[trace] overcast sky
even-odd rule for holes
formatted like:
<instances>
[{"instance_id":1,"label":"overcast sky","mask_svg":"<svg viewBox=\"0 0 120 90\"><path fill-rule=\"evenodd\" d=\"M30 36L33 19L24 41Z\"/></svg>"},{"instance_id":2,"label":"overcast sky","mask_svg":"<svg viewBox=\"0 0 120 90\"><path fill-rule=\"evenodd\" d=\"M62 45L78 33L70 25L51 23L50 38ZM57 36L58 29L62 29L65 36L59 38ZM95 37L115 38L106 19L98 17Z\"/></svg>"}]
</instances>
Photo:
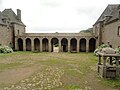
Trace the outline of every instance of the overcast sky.
<instances>
[{"instance_id":1,"label":"overcast sky","mask_svg":"<svg viewBox=\"0 0 120 90\"><path fill-rule=\"evenodd\" d=\"M74 33L81 31L79 30L84 30L91 27L99 17L108 4L119 4L120 2L120 0L0 0L0 11L2 11L6 8L12 8L15 12L16 14L16 9L21 9L22 13L22 20L27 27L26 28L27 32L37 32L44 33L63 32L76 32Z\"/></svg>"}]
</instances>

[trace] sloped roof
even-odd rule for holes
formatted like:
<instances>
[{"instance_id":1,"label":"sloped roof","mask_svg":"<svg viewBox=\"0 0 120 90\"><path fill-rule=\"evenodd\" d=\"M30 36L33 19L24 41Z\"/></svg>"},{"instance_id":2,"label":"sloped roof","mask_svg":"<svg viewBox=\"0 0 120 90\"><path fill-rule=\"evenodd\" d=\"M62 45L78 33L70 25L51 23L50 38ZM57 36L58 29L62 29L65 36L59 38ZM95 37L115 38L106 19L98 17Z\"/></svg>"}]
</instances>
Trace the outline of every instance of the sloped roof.
<instances>
[{"instance_id":1,"label":"sloped roof","mask_svg":"<svg viewBox=\"0 0 120 90\"><path fill-rule=\"evenodd\" d=\"M118 19L119 12L118 11L120 8L120 4L109 4L106 8L98 19L95 23L94 25L102 21L105 21L105 17L109 17L109 20L106 22L109 23L114 20Z\"/></svg>"},{"instance_id":2,"label":"sloped roof","mask_svg":"<svg viewBox=\"0 0 120 90\"><path fill-rule=\"evenodd\" d=\"M0 14L0 24L4 25L3 21L2 20L3 16L1 11Z\"/></svg>"},{"instance_id":3,"label":"sloped roof","mask_svg":"<svg viewBox=\"0 0 120 90\"><path fill-rule=\"evenodd\" d=\"M4 19L8 19L10 23L14 23L18 24L23 25L25 26L22 21L18 20L17 17L17 16L12 9L6 9L0 13L0 23L4 23L5 24L2 20Z\"/></svg>"}]
</instances>

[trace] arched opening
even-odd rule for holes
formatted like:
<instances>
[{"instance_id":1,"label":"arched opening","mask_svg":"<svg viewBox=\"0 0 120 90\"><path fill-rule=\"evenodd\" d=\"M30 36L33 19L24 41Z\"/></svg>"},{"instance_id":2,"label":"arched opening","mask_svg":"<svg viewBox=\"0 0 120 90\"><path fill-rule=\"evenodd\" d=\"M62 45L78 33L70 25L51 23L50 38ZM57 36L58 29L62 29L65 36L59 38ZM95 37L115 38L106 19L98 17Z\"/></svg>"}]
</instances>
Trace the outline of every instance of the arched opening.
<instances>
[{"instance_id":1,"label":"arched opening","mask_svg":"<svg viewBox=\"0 0 120 90\"><path fill-rule=\"evenodd\" d=\"M77 52L77 40L74 38L73 37L70 41L70 51L73 52Z\"/></svg>"},{"instance_id":2,"label":"arched opening","mask_svg":"<svg viewBox=\"0 0 120 90\"><path fill-rule=\"evenodd\" d=\"M64 37L61 41L62 52L68 52L68 40L65 38Z\"/></svg>"},{"instance_id":3,"label":"arched opening","mask_svg":"<svg viewBox=\"0 0 120 90\"><path fill-rule=\"evenodd\" d=\"M59 40L56 38L52 38L51 41L51 52L53 52L53 48L55 45L55 47L59 46Z\"/></svg>"},{"instance_id":4,"label":"arched opening","mask_svg":"<svg viewBox=\"0 0 120 90\"><path fill-rule=\"evenodd\" d=\"M42 48L43 52L48 52L49 50L48 43L48 39L46 38L45 37L42 41Z\"/></svg>"},{"instance_id":5,"label":"arched opening","mask_svg":"<svg viewBox=\"0 0 120 90\"><path fill-rule=\"evenodd\" d=\"M35 38L34 41L34 50L36 50L40 51L40 42L38 38Z\"/></svg>"},{"instance_id":6,"label":"arched opening","mask_svg":"<svg viewBox=\"0 0 120 90\"><path fill-rule=\"evenodd\" d=\"M28 38L26 40L26 51L31 51L31 40L32 39Z\"/></svg>"},{"instance_id":7,"label":"arched opening","mask_svg":"<svg viewBox=\"0 0 120 90\"><path fill-rule=\"evenodd\" d=\"M19 51L23 51L23 41L20 37L17 42L18 42L18 49Z\"/></svg>"},{"instance_id":8,"label":"arched opening","mask_svg":"<svg viewBox=\"0 0 120 90\"><path fill-rule=\"evenodd\" d=\"M82 52L86 52L86 40L87 39L83 38L81 39L80 40L80 45L79 43L80 47L80 50L78 51Z\"/></svg>"},{"instance_id":9,"label":"arched opening","mask_svg":"<svg viewBox=\"0 0 120 90\"><path fill-rule=\"evenodd\" d=\"M89 52L94 52L94 51L96 47L96 39L92 38L89 40Z\"/></svg>"}]
</instances>

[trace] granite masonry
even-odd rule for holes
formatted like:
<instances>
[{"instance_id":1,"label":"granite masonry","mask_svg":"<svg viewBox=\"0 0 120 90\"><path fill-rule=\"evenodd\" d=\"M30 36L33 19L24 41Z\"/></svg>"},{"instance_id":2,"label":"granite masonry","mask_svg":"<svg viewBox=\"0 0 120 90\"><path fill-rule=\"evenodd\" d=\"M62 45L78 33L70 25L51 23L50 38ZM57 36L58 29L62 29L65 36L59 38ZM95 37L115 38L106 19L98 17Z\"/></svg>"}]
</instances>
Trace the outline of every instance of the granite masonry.
<instances>
[{"instance_id":1,"label":"granite masonry","mask_svg":"<svg viewBox=\"0 0 120 90\"><path fill-rule=\"evenodd\" d=\"M97 46L103 43L105 43L110 42L111 46L116 47L120 46L120 41L119 43L120 37L120 5L118 4L111 4L113 5L108 5L107 7L102 14L98 19L93 26L93 32L89 33L79 32L81 33L57 33L59 32L53 33L26 33L25 27L26 27L24 23L22 22L21 17L21 10L17 9L17 13L16 15L12 9L5 9L4 11L0 12L0 45L10 45L14 50L25 51L32 51L49 52L53 52L53 48L55 47L59 47L59 52L93 52Z\"/></svg>"}]
</instances>

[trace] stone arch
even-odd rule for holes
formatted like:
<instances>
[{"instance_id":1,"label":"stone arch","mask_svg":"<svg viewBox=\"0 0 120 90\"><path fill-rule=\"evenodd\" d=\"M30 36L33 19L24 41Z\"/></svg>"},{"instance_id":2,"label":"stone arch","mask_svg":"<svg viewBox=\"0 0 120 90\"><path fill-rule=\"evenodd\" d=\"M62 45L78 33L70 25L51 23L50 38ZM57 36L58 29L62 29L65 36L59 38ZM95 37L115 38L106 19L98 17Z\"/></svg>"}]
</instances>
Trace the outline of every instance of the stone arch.
<instances>
[{"instance_id":1,"label":"stone arch","mask_svg":"<svg viewBox=\"0 0 120 90\"><path fill-rule=\"evenodd\" d=\"M49 51L48 40L47 38L43 38L42 43L42 49L44 52L48 52Z\"/></svg>"},{"instance_id":2,"label":"stone arch","mask_svg":"<svg viewBox=\"0 0 120 90\"><path fill-rule=\"evenodd\" d=\"M70 52L77 52L77 39L76 38L72 38L70 41Z\"/></svg>"},{"instance_id":3,"label":"stone arch","mask_svg":"<svg viewBox=\"0 0 120 90\"><path fill-rule=\"evenodd\" d=\"M18 49L19 51L23 51L23 40L20 38L19 37L17 41L18 43Z\"/></svg>"},{"instance_id":4,"label":"stone arch","mask_svg":"<svg viewBox=\"0 0 120 90\"><path fill-rule=\"evenodd\" d=\"M51 50L53 53L53 49L54 45L59 45L59 40L56 38L52 38L51 41Z\"/></svg>"},{"instance_id":5,"label":"stone arch","mask_svg":"<svg viewBox=\"0 0 120 90\"><path fill-rule=\"evenodd\" d=\"M80 44L79 48L80 47L79 51L82 52L86 52L86 40L87 39L83 38L81 40L80 38L79 46Z\"/></svg>"},{"instance_id":6,"label":"stone arch","mask_svg":"<svg viewBox=\"0 0 120 90\"><path fill-rule=\"evenodd\" d=\"M31 40L32 39L28 38L26 40L26 51L31 51Z\"/></svg>"},{"instance_id":7,"label":"stone arch","mask_svg":"<svg viewBox=\"0 0 120 90\"><path fill-rule=\"evenodd\" d=\"M96 39L92 38L89 40L89 52L94 52L94 51L96 47Z\"/></svg>"},{"instance_id":8,"label":"stone arch","mask_svg":"<svg viewBox=\"0 0 120 90\"><path fill-rule=\"evenodd\" d=\"M37 38L35 38L34 41L34 50L36 50L40 51L40 40Z\"/></svg>"},{"instance_id":9,"label":"stone arch","mask_svg":"<svg viewBox=\"0 0 120 90\"><path fill-rule=\"evenodd\" d=\"M62 52L68 52L68 40L65 38L64 37L61 41Z\"/></svg>"}]
</instances>

